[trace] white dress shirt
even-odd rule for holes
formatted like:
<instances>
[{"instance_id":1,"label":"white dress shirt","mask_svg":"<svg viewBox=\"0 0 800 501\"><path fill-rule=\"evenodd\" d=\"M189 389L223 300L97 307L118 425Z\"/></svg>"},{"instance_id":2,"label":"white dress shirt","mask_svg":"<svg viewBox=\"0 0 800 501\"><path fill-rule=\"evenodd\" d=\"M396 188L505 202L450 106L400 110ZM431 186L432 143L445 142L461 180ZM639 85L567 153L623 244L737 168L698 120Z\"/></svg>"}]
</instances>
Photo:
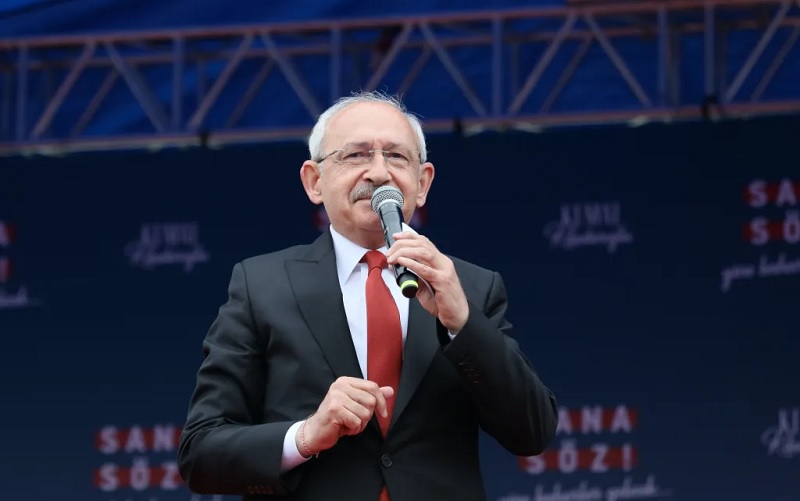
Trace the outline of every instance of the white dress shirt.
<instances>
[{"instance_id":1,"label":"white dress shirt","mask_svg":"<svg viewBox=\"0 0 800 501\"><path fill-rule=\"evenodd\" d=\"M367 375L367 323L365 289L368 272L367 263L359 263L368 249L351 242L330 226L337 266L337 274L343 297L343 303L351 335L362 374ZM404 344L406 337L408 321L409 300L403 296L391 270L388 266L382 270L382 277L392 294L399 310ZM283 472L293 468L307 460L300 454L295 441L296 434L303 420L292 425L287 432L284 441L282 463ZM402 228L406 231L415 231L404 223ZM388 247L384 246L376 250L386 253Z\"/></svg>"}]
</instances>

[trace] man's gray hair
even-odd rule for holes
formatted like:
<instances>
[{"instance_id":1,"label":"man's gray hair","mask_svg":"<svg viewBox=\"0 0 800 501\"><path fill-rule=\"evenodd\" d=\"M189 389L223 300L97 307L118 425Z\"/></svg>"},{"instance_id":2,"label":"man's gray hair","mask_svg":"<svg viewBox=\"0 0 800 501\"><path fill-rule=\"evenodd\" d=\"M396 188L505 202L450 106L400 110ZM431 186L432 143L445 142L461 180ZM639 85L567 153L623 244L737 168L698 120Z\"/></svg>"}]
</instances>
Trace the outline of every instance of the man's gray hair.
<instances>
[{"instance_id":1,"label":"man's gray hair","mask_svg":"<svg viewBox=\"0 0 800 501\"><path fill-rule=\"evenodd\" d=\"M422 164L427 161L426 143L420 120L413 114L409 112L399 98L378 91L354 93L354 95L342 97L320 115L308 139L309 152L311 160L317 160L323 157L322 145L328 123L332 117L345 108L356 103L373 102L389 104L402 113L408 121L416 137L416 144L419 154L419 159Z\"/></svg>"}]
</instances>

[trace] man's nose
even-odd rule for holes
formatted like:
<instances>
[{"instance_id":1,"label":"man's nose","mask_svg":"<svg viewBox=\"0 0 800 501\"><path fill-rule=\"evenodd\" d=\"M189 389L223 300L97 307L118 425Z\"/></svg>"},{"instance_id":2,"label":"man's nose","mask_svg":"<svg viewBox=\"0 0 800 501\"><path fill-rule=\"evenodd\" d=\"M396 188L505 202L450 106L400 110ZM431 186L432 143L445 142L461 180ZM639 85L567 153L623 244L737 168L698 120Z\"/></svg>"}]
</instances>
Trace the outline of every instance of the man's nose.
<instances>
[{"instance_id":1,"label":"man's nose","mask_svg":"<svg viewBox=\"0 0 800 501\"><path fill-rule=\"evenodd\" d=\"M382 184L391 178L391 176L388 164L382 153L383 152L375 151L370 161L369 168L366 172L366 177L376 184Z\"/></svg>"}]
</instances>

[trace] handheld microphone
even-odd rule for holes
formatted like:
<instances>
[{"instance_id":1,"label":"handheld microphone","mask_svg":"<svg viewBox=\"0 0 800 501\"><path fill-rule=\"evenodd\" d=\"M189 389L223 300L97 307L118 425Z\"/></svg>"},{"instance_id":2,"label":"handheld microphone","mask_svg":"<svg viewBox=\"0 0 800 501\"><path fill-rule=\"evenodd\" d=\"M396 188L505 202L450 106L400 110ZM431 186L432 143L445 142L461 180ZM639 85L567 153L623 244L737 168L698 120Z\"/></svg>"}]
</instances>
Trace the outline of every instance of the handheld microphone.
<instances>
[{"instance_id":1,"label":"handheld microphone","mask_svg":"<svg viewBox=\"0 0 800 501\"><path fill-rule=\"evenodd\" d=\"M371 198L372 209L378 214L383 231L385 243L390 248L394 242L393 234L403 231L402 225L403 221L402 207L404 199L402 194L396 187L384 186L375 190ZM411 298L416 296L419 286L419 279L414 273L403 266L394 265L394 275L404 297Z\"/></svg>"}]
</instances>

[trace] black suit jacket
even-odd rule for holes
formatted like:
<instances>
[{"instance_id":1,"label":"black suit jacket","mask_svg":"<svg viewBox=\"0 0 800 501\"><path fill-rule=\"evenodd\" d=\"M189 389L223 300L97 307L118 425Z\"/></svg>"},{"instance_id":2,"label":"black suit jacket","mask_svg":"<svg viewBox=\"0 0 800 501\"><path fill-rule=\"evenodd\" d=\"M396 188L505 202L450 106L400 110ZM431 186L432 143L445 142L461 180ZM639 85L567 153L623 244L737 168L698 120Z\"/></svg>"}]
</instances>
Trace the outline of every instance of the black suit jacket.
<instances>
[{"instance_id":1,"label":"black suit jacket","mask_svg":"<svg viewBox=\"0 0 800 501\"><path fill-rule=\"evenodd\" d=\"M284 436L291 425L314 412L337 377L362 377L346 320L338 278L331 234L326 231L313 243L247 259L234 265L226 300L203 342L205 357L199 370L179 448L180 472L191 490L198 493L239 494L251 499L376 501L385 481L392 501L485 500L478 453L479 426L515 455L538 455L554 436L557 423L557 403L509 334L511 325L504 317L508 303L501 275L454 258L455 266L469 303L469 318L463 329L451 342L444 327L414 299L410 300L408 327L401 375L391 426L384 440L374 418L360 435L341 438L335 446L286 473L280 473Z\"/></svg>"}]
</instances>

